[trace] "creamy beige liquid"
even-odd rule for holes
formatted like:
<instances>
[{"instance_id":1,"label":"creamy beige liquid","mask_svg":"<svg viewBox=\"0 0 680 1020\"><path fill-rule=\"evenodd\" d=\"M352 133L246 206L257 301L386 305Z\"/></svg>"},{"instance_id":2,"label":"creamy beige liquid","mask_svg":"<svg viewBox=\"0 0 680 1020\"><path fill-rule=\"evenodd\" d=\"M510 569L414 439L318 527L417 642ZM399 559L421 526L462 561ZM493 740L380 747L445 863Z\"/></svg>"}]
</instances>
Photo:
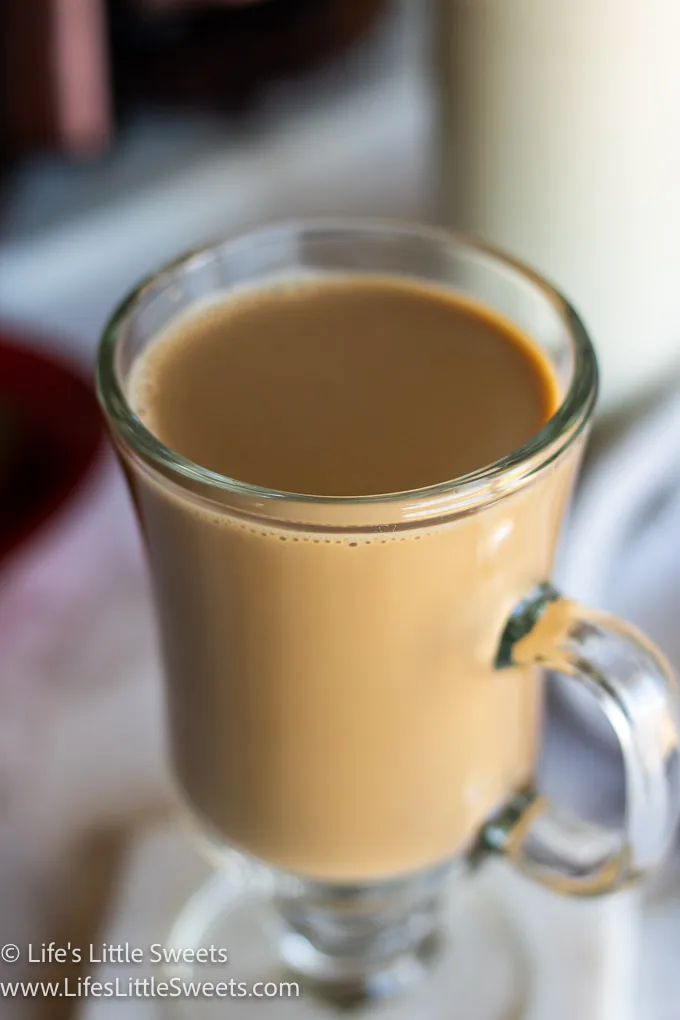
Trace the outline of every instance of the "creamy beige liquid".
<instances>
[{"instance_id":1,"label":"creamy beige liquid","mask_svg":"<svg viewBox=\"0 0 680 1020\"><path fill-rule=\"evenodd\" d=\"M179 782L199 820L219 838L268 862L312 878L354 880L393 876L441 861L468 846L484 819L530 778L537 755L541 687L536 675L492 668L500 636L513 606L550 573L556 539L576 460L574 452L517 493L449 523L385 532L333 533L257 523L135 474L133 482L152 561L166 666L173 756ZM252 292L186 314L153 342L134 367L128 392L135 411L164 443L197 463L245 482L301 493L351 495L399 491L454 478L508 454L534 435L555 409L559 392L551 370L538 351L506 324L442 291L382 278L346 277Z\"/></svg>"}]
</instances>

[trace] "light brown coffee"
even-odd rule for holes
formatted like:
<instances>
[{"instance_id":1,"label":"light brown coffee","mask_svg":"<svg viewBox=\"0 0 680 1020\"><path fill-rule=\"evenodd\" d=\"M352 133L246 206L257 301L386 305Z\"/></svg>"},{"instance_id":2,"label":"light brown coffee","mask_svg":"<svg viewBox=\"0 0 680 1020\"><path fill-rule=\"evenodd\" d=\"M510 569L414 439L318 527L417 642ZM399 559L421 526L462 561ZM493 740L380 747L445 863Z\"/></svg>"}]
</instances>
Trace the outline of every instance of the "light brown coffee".
<instances>
[{"instance_id":1,"label":"light brown coffee","mask_svg":"<svg viewBox=\"0 0 680 1020\"><path fill-rule=\"evenodd\" d=\"M516 603L548 576L577 454L571 453L532 484L471 514L433 525L340 533L251 520L150 478L134 482L152 562L167 671L173 759L180 784L196 815L213 835L276 866L310 877L349 881L394 876L438 862L466 848L488 815L529 779L536 759L541 688L536 675L493 669L500 635ZM401 491L453 479L507 455L533 437L556 408L559 388L541 353L506 323L444 291L382 277L312 279L239 295L185 314L153 342L134 367L128 392L134 409L161 441L198 464L245 482L296 493L349 496Z\"/></svg>"},{"instance_id":2,"label":"light brown coffee","mask_svg":"<svg viewBox=\"0 0 680 1020\"><path fill-rule=\"evenodd\" d=\"M201 465L241 481L297 493L346 496L396 492L444 482L494 462L524 444L544 423L555 408L555 382L539 354L522 336L509 330L483 310L454 301L446 292L387 280L356 279L258 290L190 316L174 326L146 356L135 377L134 399L139 415L167 446Z\"/></svg>"}]
</instances>

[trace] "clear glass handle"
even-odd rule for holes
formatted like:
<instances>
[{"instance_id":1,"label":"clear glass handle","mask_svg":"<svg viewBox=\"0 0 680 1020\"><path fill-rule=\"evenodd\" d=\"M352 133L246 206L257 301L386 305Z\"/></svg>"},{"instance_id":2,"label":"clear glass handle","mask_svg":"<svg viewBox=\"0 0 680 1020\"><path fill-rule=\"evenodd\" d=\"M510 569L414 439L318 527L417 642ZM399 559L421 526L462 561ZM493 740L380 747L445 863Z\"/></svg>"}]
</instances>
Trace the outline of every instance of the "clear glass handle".
<instances>
[{"instance_id":1,"label":"clear glass handle","mask_svg":"<svg viewBox=\"0 0 680 1020\"><path fill-rule=\"evenodd\" d=\"M496 664L498 668L518 667L539 668L560 673L582 686L594 697L607 718L619 742L624 760L626 801L625 820L620 832L612 832L573 817L532 788L517 795L501 814L488 823L481 838L484 847L504 854L528 875L558 891L572 895L594 895L609 892L640 877L658 864L670 845L680 813L679 699L675 675L660 653L635 628L605 613L588 610L566 599L548 585L543 585L518 607L505 629Z\"/></svg>"}]
</instances>

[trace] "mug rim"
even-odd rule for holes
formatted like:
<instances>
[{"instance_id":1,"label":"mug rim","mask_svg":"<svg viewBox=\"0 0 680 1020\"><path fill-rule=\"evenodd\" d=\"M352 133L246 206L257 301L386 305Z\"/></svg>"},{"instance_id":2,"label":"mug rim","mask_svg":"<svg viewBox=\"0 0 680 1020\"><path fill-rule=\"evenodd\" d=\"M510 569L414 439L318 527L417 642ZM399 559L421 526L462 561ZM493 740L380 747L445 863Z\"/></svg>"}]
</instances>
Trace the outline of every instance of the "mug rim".
<instances>
[{"instance_id":1,"label":"mug rim","mask_svg":"<svg viewBox=\"0 0 680 1020\"><path fill-rule=\"evenodd\" d=\"M438 514L446 506L447 516L478 502L489 489L505 490L504 481L512 477L512 489L554 461L579 436L590 421L598 393L598 368L594 347L576 310L560 291L529 266L498 248L471 236L448 229L386 219L366 218L307 217L258 228L204 244L189 250L144 277L120 302L106 323L98 349L96 368L96 388L100 404L117 438L144 461L183 488L188 482L205 489L263 503L284 502L320 508L364 507L410 503L424 509L429 504ZM335 496L299 493L243 482L201 466L166 446L141 422L129 404L116 372L116 354L119 338L149 293L171 286L185 270L234 249L289 237L326 238L333 236L380 235L447 246L482 258L494 268L508 270L543 296L564 326L574 352L571 377L559 406L545 424L523 445L487 466L446 481L414 489L396 492L348 496Z\"/></svg>"}]
</instances>

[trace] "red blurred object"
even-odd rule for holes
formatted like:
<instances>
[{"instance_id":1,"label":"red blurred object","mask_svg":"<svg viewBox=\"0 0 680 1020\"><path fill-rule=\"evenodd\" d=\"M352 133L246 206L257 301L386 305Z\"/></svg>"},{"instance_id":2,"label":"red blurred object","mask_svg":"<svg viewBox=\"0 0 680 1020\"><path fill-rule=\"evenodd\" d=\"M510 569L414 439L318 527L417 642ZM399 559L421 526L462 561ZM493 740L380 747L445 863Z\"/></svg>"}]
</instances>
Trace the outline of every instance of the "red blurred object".
<instances>
[{"instance_id":1,"label":"red blurred object","mask_svg":"<svg viewBox=\"0 0 680 1020\"><path fill-rule=\"evenodd\" d=\"M103 442L104 433L93 389L75 368L57 358L26 346L16 338L0 334L0 564L58 511L86 478L97 457Z\"/></svg>"}]
</instances>

